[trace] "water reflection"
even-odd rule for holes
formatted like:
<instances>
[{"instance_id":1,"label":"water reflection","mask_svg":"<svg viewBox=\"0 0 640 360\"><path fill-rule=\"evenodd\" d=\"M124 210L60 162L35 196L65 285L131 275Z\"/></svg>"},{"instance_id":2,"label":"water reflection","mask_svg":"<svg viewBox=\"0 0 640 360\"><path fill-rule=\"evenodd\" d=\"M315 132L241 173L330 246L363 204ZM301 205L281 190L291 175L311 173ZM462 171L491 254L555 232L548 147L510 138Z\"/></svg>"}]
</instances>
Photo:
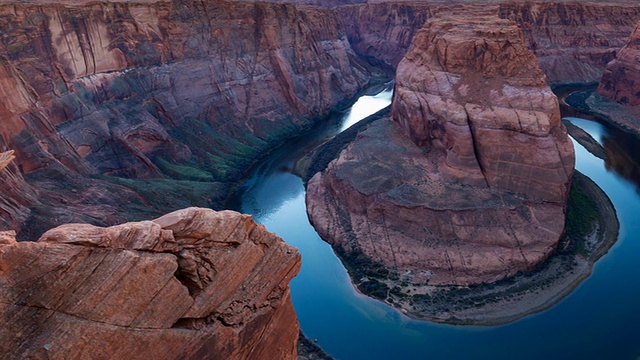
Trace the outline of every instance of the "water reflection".
<instances>
[{"instance_id":1,"label":"water reflection","mask_svg":"<svg viewBox=\"0 0 640 360\"><path fill-rule=\"evenodd\" d=\"M607 153L605 164L606 169L610 171L614 171L619 175L634 183L636 187L636 191L640 192L640 143L635 135L630 134L615 128L611 128L606 131L601 142Z\"/></svg>"},{"instance_id":2,"label":"water reflection","mask_svg":"<svg viewBox=\"0 0 640 360\"><path fill-rule=\"evenodd\" d=\"M374 96L364 96L358 99L351 108L345 115L345 118L341 127L340 132L345 130L354 124L368 116L373 114L384 108L390 104L393 93L392 84L389 84L385 90Z\"/></svg>"},{"instance_id":3,"label":"water reflection","mask_svg":"<svg viewBox=\"0 0 640 360\"><path fill-rule=\"evenodd\" d=\"M237 196L234 209L255 214L257 220L301 251L303 262L301 272L291 283L293 302L303 330L309 337L316 338L327 352L339 359L630 359L636 359L640 353L640 273L637 269L637 260L640 256L640 224L637 213L640 203L640 195L625 177L604 168L638 169L632 159L638 156L639 142L633 138L618 140L617 135L598 123L575 118L574 123L584 129L611 151L613 161L608 166L576 143L577 168L598 183L611 198L619 215L621 227L619 242L596 264L592 275L562 301L548 310L506 325L489 327L456 326L437 324L409 319L390 306L357 293L351 284L347 272L328 244L321 240L307 220L302 181L289 172L293 160L316 139L297 139L275 152L257 168ZM637 178L634 171L625 170L631 178Z\"/></svg>"},{"instance_id":4,"label":"water reflection","mask_svg":"<svg viewBox=\"0 0 640 360\"><path fill-rule=\"evenodd\" d=\"M600 122L592 117L573 110L564 112L565 118L588 132L596 140L602 145L606 152L605 167L608 171L612 171L635 184L636 191L640 192L640 142L638 136L620 129L612 125ZM568 112L572 116L565 116Z\"/></svg>"}]
</instances>

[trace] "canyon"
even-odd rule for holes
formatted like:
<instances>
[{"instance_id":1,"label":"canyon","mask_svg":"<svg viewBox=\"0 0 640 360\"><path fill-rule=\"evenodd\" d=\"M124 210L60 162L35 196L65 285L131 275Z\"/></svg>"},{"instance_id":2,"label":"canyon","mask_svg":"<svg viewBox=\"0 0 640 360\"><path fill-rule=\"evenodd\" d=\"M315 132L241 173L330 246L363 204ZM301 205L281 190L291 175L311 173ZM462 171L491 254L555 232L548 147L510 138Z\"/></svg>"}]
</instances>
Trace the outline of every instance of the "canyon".
<instances>
[{"instance_id":1,"label":"canyon","mask_svg":"<svg viewBox=\"0 0 640 360\"><path fill-rule=\"evenodd\" d=\"M517 2L457 3L304 1L317 6L218 0L194 2L171 1L14 3L0 0L0 230L0 289L6 294L1 311L10 325L0 331L15 345L15 356L60 357L86 353L114 356L204 357L217 353L223 358L294 358L298 327L287 284L300 268L299 254L245 216L188 207L224 208L226 199L248 169L279 143L325 120L327 114L346 105L368 86L388 80L389 72L397 70L397 93L390 120L376 121L323 173L309 183L310 214L324 239L343 238L337 249L372 271L387 276L398 268L397 278L408 283L467 284L490 282L534 267L553 251L562 232L566 198L572 174L572 157L553 94L546 85L597 83L640 19L640 7L631 3ZM463 12L470 17L454 20L477 29L493 40L472 45L482 50L482 60L470 66L465 59L475 58L464 38L445 38L450 25L445 19ZM422 26L430 18L433 31L446 39L434 48ZM419 53L446 51L442 70ZM434 232L424 241L414 235L425 231L425 218ZM127 302L142 290L164 296L140 298ZM425 252L424 244L443 250L439 258ZM76 329L89 327L98 337L88 338ZM367 243L374 236L389 242L378 246ZM471 20L473 14L491 19L488 24ZM102 282L113 284L109 291L93 286ZM495 146L516 139L506 151ZM481 76L496 79L482 84ZM468 120L453 116L464 112Z\"/></svg>"},{"instance_id":2,"label":"canyon","mask_svg":"<svg viewBox=\"0 0 640 360\"><path fill-rule=\"evenodd\" d=\"M427 19L437 14L465 14L496 15L516 22L522 31L526 43L536 57L550 85L555 85L599 82L606 64L613 59L617 51L625 45L629 36L640 16L640 8L631 1L594 2L557 1L553 2L507 1L464 1L443 3L414 1L404 2L376 2L364 4L344 6L336 8L344 20L349 40L354 50L361 55L374 58L395 67L406 53L416 33Z\"/></svg>"},{"instance_id":3,"label":"canyon","mask_svg":"<svg viewBox=\"0 0 640 360\"><path fill-rule=\"evenodd\" d=\"M15 150L15 163L42 201L29 212L3 213L21 238L36 237L48 228L68 222L88 222L103 226L124 221L142 219L191 204L219 208L234 182L262 154L283 139L302 131L367 85L371 76L351 49L338 20L329 10L281 5L211 2L96 3L70 6L61 4L22 4L0 5L3 30L0 75L2 130L0 134L0 150ZM162 202L154 204L152 194L167 194Z\"/></svg>"},{"instance_id":4,"label":"canyon","mask_svg":"<svg viewBox=\"0 0 640 360\"><path fill-rule=\"evenodd\" d=\"M147 1L143 2L14 4L3 1L0 79L2 126L0 130L0 151L14 151L16 158L10 176L20 178L13 191L0 193L0 229L16 229L19 239L38 238L46 229L70 222L84 222L102 226L145 219L191 205L222 209L225 200L244 172L270 149L284 139L308 129L383 75L375 67L395 68L426 19L437 14L464 12L497 16L516 21L551 85L597 82L616 51L624 45L640 16L640 8L627 3L467 3L379 2L363 4L324 4L332 9L304 5L211 1L195 3Z\"/></svg>"},{"instance_id":5,"label":"canyon","mask_svg":"<svg viewBox=\"0 0 640 360\"><path fill-rule=\"evenodd\" d=\"M631 34L628 43L617 53L616 58L611 61L607 66L597 90L599 94L612 99L622 104L635 106L640 104L640 92L637 91L640 87L640 79L638 79L638 73L640 69L640 22Z\"/></svg>"},{"instance_id":6,"label":"canyon","mask_svg":"<svg viewBox=\"0 0 640 360\"><path fill-rule=\"evenodd\" d=\"M573 147L560 120L558 101L548 86L535 58L525 45L522 34L514 22L493 17L460 17L441 15L430 18L417 34L409 51L397 68L395 91L390 118L372 123L322 171L309 180L307 190L308 214L320 235L338 249L343 258L372 263L371 267L381 266L390 276L412 284L463 285L495 281L535 267L551 254L564 231L564 213L574 165Z\"/></svg>"}]
</instances>

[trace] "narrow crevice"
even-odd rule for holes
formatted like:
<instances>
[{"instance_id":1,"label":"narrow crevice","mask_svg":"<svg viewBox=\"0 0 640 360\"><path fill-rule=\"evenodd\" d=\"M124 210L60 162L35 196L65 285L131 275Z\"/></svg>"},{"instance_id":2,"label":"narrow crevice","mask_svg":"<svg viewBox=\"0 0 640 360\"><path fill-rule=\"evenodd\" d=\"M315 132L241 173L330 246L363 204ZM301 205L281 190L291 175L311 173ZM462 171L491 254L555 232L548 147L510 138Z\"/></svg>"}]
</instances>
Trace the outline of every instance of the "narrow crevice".
<instances>
[{"instance_id":1,"label":"narrow crevice","mask_svg":"<svg viewBox=\"0 0 640 360\"><path fill-rule=\"evenodd\" d=\"M489 182L486 176L485 170L482 164L480 157L480 153L477 142L475 132L475 127L470 119L468 112L465 107L466 118L469 129L471 139L476 162L480 171L481 172L487 187L490 187Z\"/></svg>"}]
</instances>

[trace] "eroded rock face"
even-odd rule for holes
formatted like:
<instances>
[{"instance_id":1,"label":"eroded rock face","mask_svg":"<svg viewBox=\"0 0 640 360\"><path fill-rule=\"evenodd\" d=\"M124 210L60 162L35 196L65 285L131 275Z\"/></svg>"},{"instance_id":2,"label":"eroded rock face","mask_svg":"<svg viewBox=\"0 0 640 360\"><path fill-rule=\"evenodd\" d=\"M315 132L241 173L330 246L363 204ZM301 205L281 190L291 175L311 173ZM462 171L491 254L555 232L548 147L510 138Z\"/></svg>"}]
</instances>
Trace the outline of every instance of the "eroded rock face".
<instances>
[{"instance_id":1,"label":"eroded rock face","mask_svg":"<svg viewBox=\"0 0 640 360\"><path fill-rule=\"evenodd\" d=\"M415 38L411 50L398 66L391 121L382 120L371 125L322 172L315 175L308 183L307 203L309 215L321 236L349 257L364 257L393 271L405 281L434 284L468 284L494 281L534 267L553 251L564 229L564 211L574 165L573 147L560 120L557 100L547 85L535 58L527 48L515 23L495 18L458 18L442 15L428 21Z\"/></svg>"},{"instance_id":2,"label":"eroded rock face","mask_svg":"<svg viewBox=\"0 0 640 360\"><path fill-rule=\"evenodd\" d=\"M38 196L36 192L24 179L21 173L14 162L15 156L13 151L0 152L0 228L9 229L16 231L20 231L21 226L30 215L30 207L39 204Z\"/></svg>"},{"instance_id":3,"label":"eroded rock face","mask_svg":"<svg viewBox=\"0 0 640 360\"><path fill-rule=\"evenodd\" d=\"M620 103L632 106L640 105L640 21L630 36L628 44L621 49L617 54L615 59L608 64L598 88L597 92Z\"/></svg>"},{"instance_id":4,"label":"eroded rock face","mask_svg":"<svg viewBox=\"0 0 640 360\"><path fill-rule=\"evenodd\" d=\"M343 16L348 36L353 47L358 53L374 57L395 67L405 55L415 34L429 17L440 14L494 15L517 22L523 32L526 43L538 59L541 68L546 75L550 84L565 84L598 82L607 63L612 60L618 50L627 43L628 35L640 18L640 7L630 2L585 2L557 1L551 2L533 1L485 2L479 1L443 5L435 3L427 4L420 2L370 2L366 4L338 7L337 11Z\"/></svg>"},{"instance_id":5,"label":"eroded rock face","mask_svg":"<svg viewBox=\"0 0 640 360\"><path fill-rule=\"evenodd\" d=\"M494 23L494 28L485 18L468 20L443 16L427 22L414 40L414 45L398 67L394 101L391 116L415 144L426 149L435 161L444 180L479 187L488 187L516 192L538 200L565 203L574 163L573 147L560 120L560 113L557 99L548 86L535 58L522 40L522 35L515 23L495 18L487 18Z\"/></svg>"},{"instance_id":6,"label":"eroded rock face","mask_svg":"<svg viewBox=\"0 0 640 360\"><path fill-rule=\"evenodd\" d=\"M46 232L37 242L15 242L15 232L0 232L0 311L4 324L0 330L2 358L94 358L101 359L124 358L208 358L241 359L252 358L295 359L299 327L290 297L288 284L300 268L300 256L297 251L253 221L250 216L228 211L217 212L207 209L189 208L171 213L154 220L103 228L84 224L67 224Z\"/></svg>"},{"instance_id":7,"label":"eroded rock face","mask_svg":"<svg viewBox=\"0 0 640 360\"><path fill-rule=\"evenodd\" d=\"M159 1L74 4L0 4L3 40L0 53L0 147L15 150L15 164L35 188L49 191L53 172L65 179L58 182L55 196L43 201L52 213L62 209L68 221L86 221L63 201L74 202L79 196L61 190L61 184L82 180L100 182L94 190L118 204L123 181L86 180L86 176L103 175L137 179L168 179L206 184L211 188L236 181L246 169L276 143L307 128L342 102L352 97L369 82L369 73L361 65L350 47L337 16L328 9L263 3L227 2L215 0L202 2L171 2ZM149 183L128 183L125 190L140 199L146 196L140 189ZM109 219L130 210L116 209L99 217ZM39 221L48 221L56 216L43 216ZM131 217L140 218L147 214L134 213ZM163 210L176 208L179 204L171 204ZM171 196L184 200L179 192Z\"/></svg>"},{"instance_id":8,"label":"eroded rock face","mask_svg":"<svg viewBox=\"0 0 640 360\"><path fill-rule=\"evenodd\" d=\"M607 63L613 59L617 51L627 42L629 34L640 17L640 6L631 2L589 2L581 3L568 1L566 2L506 2L500 5L500 17L512 20L518 23L529 47L538 59L541 68L545 73L550 84L594 83L599 81Z\"/></svg>"}]
</instances>

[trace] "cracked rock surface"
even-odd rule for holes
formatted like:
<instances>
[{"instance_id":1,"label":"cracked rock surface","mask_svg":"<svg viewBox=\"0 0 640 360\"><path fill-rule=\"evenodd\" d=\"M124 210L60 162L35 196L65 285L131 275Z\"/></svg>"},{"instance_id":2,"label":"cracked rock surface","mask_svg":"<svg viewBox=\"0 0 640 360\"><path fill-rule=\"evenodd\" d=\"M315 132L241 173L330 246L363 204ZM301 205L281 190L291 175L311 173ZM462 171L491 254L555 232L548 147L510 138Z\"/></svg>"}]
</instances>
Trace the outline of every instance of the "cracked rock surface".
<instances>
[{"instance_id":1,"label":"cracked rock surface","mask_svg":"<svg viewBox=\"0 0 640 360\"><path fill-rule=\"evenodd\" d=\"M548 86L535 58L525 45L522 34L515 23L495 17L467 18L444 15L430 19L416 36L412 48L398 66L395 91L390 120L380 120L370 125L322 172L315 175L308 183L307 203L310 217L322 237L338 248L340 253L386 267L403 281L417 283L464 285L494 281L534 267L548 257L555 247L564 229L564 212L574 164L573 147L561 122L557 99Z\"/></svg>"},{"instance_id":2,"label":"cracked rock surface","mask_svg":"<svg viewBox=\"0 0 640 360\"><path fill-rule=\"evenodd\" d=\"M231 211L216 212L210 209L186 208L150 221L130 223L105 228L84 224L67 224L46 232L37 242L15 242L15 232L0 232L0 314L4 324L0 330L2 358L164 358L218 358L231 359L262 358L295 359L299 327L289 294L289 282L300 269L300 254L250 217Z\"/></svg>"}]
</instances>

